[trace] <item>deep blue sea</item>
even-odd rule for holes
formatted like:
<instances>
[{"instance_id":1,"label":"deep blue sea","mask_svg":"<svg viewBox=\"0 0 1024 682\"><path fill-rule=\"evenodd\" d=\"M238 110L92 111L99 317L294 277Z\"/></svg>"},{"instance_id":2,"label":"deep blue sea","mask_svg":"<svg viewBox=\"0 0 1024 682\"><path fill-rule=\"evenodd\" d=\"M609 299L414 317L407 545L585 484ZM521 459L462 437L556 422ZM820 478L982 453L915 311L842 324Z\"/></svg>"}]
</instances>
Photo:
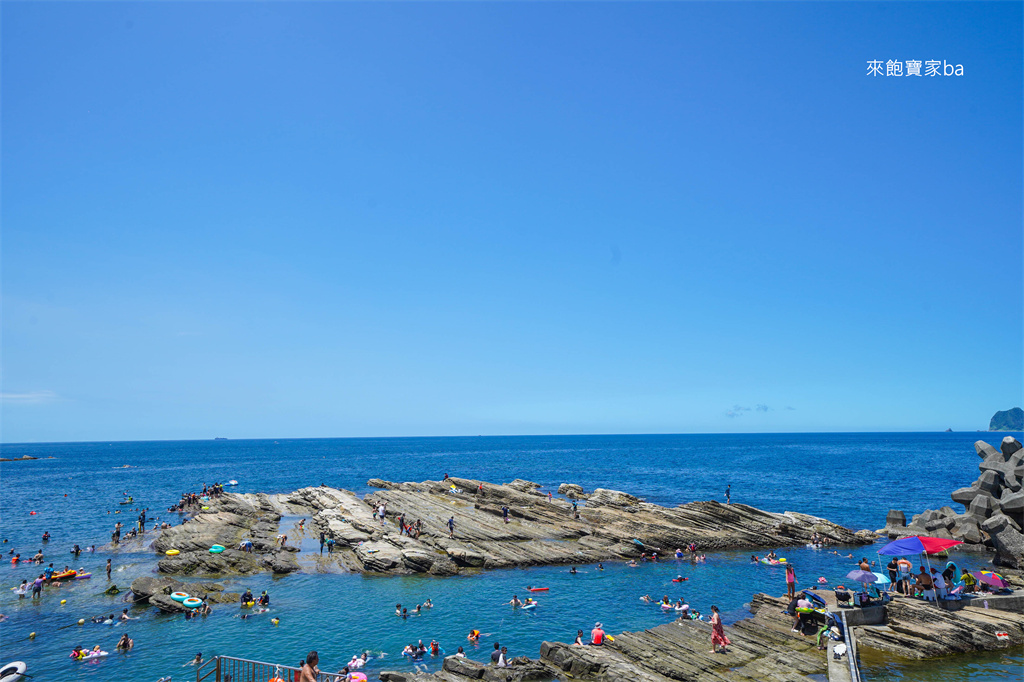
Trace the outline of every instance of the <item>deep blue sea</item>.
<instances>
[{"instance_id":1,"label":"deep blue sea","mask_svg":"<svg viewBox=\"0 0 1024 682\"><path fill-rule=\"evenodd\" d=\"M144 607L132 607L137 619L126 626L74 625L79 618L121 611L121 596L107 597L103 564L113 557L114 582L125 589L134 577L154 572L155 554L98 551L73 562L68 552L74 544L104 546L116 520L133 521L115 514L125 490L150 509L149 515L177 522L178 516L162 512L185 491L201 489L204 483L238 479L237 492L284 492L324 483L365 494L369 477L401 481L437 480L448 474L498 483L524 477L554 492L564 482L623 490L664 506L722 497L729 483L733 500L773 511L798 511L822 516L853 528L880 529L890 507L911 513L948 504L951 490L971 483L979 475L973 443L980 438L998 447L1003 433L941 433L481 437L24 444L2 445L3 457L37 456L44 459L1 464L0 532L5 556L12 548L28 558L42 547L49 560L95 571L92 579L45 591L40 604L18 599L7 589L0 595L2 660L25 660L36 680L189 678L184 664L197 652L238 656L295 665L311 649L319 650L323 670L338 670L358 651L384 652L367 671L412 666L399 653L408 642L436 639L452 654L472 628L487 633L478 650L467 646L469 656L485 660L495 640L508 647L511 655L537 656L543 640L572 641L577 629L588 630L599 619L611 633L654 626L673 618L639 601L639 595L681 597L703 612L716 603L731 621L742 617L754 592L784 593L783 575L777 568L749 564L749 552L712 553L705 565L669 562L630 569L621 564L581 567L577 576L560 567L493 571L448 578L412 577L388 578L343 574L299 574L228 580L230 590L270 590L273 613L243 621L236 606L218 606L208 618L191 622ZM1014 680L1024 664L1024 651L913 665L895 663L866 670L870 680ZM804 587L825 576L833 585L853 567L850 559L801 547L781 550L795 564ZM502 604L529 584L550 586L535 612L515 611ZM72 662L67 655L74 645L100 645L112 655L90 663ZM393 616L394 604L414 605L429 597L436 608L404 621ZM33 574L34 567L12 567L4 561L2 584L10 589ZM128 654L113 654L115 641L125 629L137 642ZM420 663L433 671L441 661L428 659ZM679 573L690 579L682 584L670 582ZM40 543L44 530L52 535L47 546ZM868 547L855 553L873 557Z\"/></svg>"}]
</instances>

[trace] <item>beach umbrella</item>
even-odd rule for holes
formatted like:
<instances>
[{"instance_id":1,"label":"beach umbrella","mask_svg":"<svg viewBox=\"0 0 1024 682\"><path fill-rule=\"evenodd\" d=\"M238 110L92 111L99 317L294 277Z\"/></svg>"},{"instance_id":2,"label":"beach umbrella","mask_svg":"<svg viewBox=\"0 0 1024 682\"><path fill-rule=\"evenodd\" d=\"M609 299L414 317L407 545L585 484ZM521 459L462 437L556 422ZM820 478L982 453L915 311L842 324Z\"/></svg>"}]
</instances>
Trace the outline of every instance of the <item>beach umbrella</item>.
<instances>
[{"instance_id":1,"label":"beach umbrella","mask_svg":"<svg viewBox=\"0 0 1024 682\"><path fill-rule=\"evenodd\" d=\"M846 577L850 580L856 582L864 584L877 582L877 574L870 571L866 571L857 569L848 573Z\"/></svg>"},{"instance_id":2,"label":"beach umbrella","mask_svg":"<svg viewBox=\"0 0 1024 682\"><path fill-rule=\"evenodd\" d=\"M909 536L889 543L876 552L880 555L903 556L911 554L924 554L925 560L930 572L931 567L928 555L943 553L950 548L963 543L962 541L926 536ZM937 596L933 586L932 593L937 604Z\"/></svg>"},{"instance_id":3,"label":"beach umbrella","mask_svg":"<svg viewBox=\"0 0 1024 682\"><path fill-rule=\"evenodd\" d=\"M1005 588L1009 586L1004 577L997 573L986 570L979 571L974 571L970 573L979 581L998 588Z\"/></svg>"},{"instance_id":4,"label":"beach umbrella","mask_svg":"<svg viewBox=\"0 0 1024 682\"><path fill-rule=\"evenodd\" d=\"M937 554L962 543L962 541L924 536L909 536L889 543L876 552L880 555L896 556L914 554Z\"/></svg>"}]
</instances>

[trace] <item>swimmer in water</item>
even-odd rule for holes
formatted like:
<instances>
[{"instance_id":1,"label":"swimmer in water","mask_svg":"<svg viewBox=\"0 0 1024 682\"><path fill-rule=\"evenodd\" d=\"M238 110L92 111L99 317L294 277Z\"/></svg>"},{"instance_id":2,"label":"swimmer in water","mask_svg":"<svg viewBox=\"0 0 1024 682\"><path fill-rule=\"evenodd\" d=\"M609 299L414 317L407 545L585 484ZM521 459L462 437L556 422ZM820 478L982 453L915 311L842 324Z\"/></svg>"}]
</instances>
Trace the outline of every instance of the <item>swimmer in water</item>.
<instances>
[{"instance_id":1,"label":"swimmer in water","mask_svg":"<svg viewBox=\"0 0 1024 682\"><path fill-rule=\"evenodd\" d=\"M576 574L577 572L577 570L575 566L572 566L569 571L571 575L572 574Z\"/></svg>"},{"instance_id":2,"label":"swimmer in water","mask_svg":"<svg viewBox=\"0 0 1024 682\"><path fill-rule=\"evenodd\" d=\"M628 567L638 567L638 565L636 561L634 560L630 560L627 564Z\"/></svg>"},{"instance_id":3,"label":"swimmer in water","mask_svg":"<svg viewBox=\"0 0 1024 682\"><path fill-rule=\"evenodd\" d=\"M604 570L603 563L599 562L597 569L600 570Z\"/></svg>"},{"instance_id":4,"label":"swimmer in water","mask_svg":"<svg viewBox=\"0 0 1024 682\"><path fill-rule=\"evenodd\" d=\"M513 595L513 599L506 603L514 607L518 607L522 605L522 602L518 599L517 595Z\"/></svg>"},{"instance_id":5,"label":"swimmer in water","mask_svg":"<svg viewBox=\"0 0 1024 682\"><path fill-rule=\"evenodd\" d=\"M429 598L425 600L425 601L421 606L424 608L432 608L433 604Z\"/></svg>"},{"instance_id":6,"label":"swimmer in water","mask_svg":"<svg viewBox=\"0 0 1024 682\"><path fill-rule=\"evenodd\" d=\"M401 616L402 614L402 609L401 604L396 604L396 608L395 613L396 616Z\"/></svg>"},{"instance_id":7,"label":"swimmer in water","mask_svg":"<svg viewBox=\"0 0 1024 682\"><path fill-rule=\"evenodd\" d=\"M474 643L480 642L479 641L481 634L479 630L473 629L467 637L468 640Z\"/></svg>"},{"instance_id":8,"label":"swimmer in water","mask_svg":"<svg viewBox=\"0 0 1024 682\"><path fill-rule=\"evenodd\" d=\"M195 655L195 657L181 667L193 666L197 666L202 664L202 653L200 652Z\"/></svg>"}]
</instances>

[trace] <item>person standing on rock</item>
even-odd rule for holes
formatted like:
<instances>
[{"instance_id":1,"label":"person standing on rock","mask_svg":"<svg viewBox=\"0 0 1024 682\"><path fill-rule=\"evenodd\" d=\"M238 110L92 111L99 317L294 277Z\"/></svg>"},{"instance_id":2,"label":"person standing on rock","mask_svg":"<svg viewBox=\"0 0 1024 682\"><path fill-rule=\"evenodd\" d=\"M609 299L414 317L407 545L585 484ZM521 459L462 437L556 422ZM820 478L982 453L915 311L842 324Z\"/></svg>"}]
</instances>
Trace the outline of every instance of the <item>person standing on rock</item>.
<instances>
[{"instance_id":1,"label":"person standing on rock","mask_svg":"<svg viewBox=\"0 0 1024 682\"><path fill-rule=\"evenodd\" d=\"M503 520L505 524L509 524L509 510L507 506L503 506L502 509Z\"/></svg>"},{"instance_id":2,"label":"person standing on rock","mask_svg":"<svg viewBox=\"0 0 1024 682\"><path fill-rule=\"evenodd\" d=\"M450 539L454 539L455 525L455 521L453 516L448 519L447 525L449 529L449 535Z\"/></svg>"},{"instance_id":3,"label":"person standing on rock","mask_svg":"<svg viewBox=\"0 0 1024 682\"><path fill-rule=\"evenodd\" d=\"M111 572L112 568L111 563L111 559L108 559L106 563L106 574L109 581L111 577Z\"/></svg>"},{"instance_id":4,"label":"person standing on rock","mask_svg":"<svg viewBox=\"0 0 1024 682\"><path fill-rule=\"evenodd\" d=\"M725 491L726 504L731 504L731 484L727 484L727 487Z\"/></svg>"},{"instance_id":5,"label":"person standing on rock","mask_svg":"<svg viewBox=\"0 0 1024 682\"><path fill-rule=\"evenodd\" d=\"M787 598L792 599L795 595L795 583L796 581L794 568L792 564L787 564L785 571L785 576L787 588Z\"/></svg>"},{"instance_id":6,"label":"person standing on rock","mask_svg":"<svg viewBox=\"0 0 1024 682\"><path fill-rule=\"evenodd\" d=\"M327 541L328 553L329 555L333 554L333 552L335 545L335 541L332 536L330 539L329 537Z\"/></svg>"},{"instance_id":7,"label":"person standing on rock","mask_svg":"<svg viewBox=\"0 0 1024 682\"><path fill-rule=\"evenodd\" d=\"M721 653L726 653L726 648L731 642L724 633L724 629L718 607L712 604L711 626L712 624L712 644L713 648L711 653L718 653L718 647L721 646Z\"/></svg>"},{"instance_id":8,"label":"person standing on rock","mask_svg":"<svg viewBox=\"0 0 1024 682\"><path fill-rule=\"evenodd\" d=\"M320 532L319 536L320 548L320 553L322 556L324 548L325 544L325 534L324 532Z\"/></svg>"}]
</instances>

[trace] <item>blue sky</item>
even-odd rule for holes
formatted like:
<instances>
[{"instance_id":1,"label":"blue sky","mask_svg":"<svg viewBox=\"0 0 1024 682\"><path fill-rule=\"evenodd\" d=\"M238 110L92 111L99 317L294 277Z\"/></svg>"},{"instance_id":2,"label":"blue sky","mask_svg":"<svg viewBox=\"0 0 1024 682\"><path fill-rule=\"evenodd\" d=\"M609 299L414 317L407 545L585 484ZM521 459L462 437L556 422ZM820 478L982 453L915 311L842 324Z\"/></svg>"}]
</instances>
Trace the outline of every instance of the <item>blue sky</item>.
<instances>
[{"instance_id":1,"label":"blue sky","mask_svg":"<svg viewBox=\"0 0 1024 682\"><path fill-rule=\"evenodd\" d=\"M1020 404L1024 377L1022 313L1022 3L416 3L4 3L2 9L3 441L399 435L985 429L993 412ZM964 65L962 77L871 77L865 67L872 60L938 60Z\"/></svg>"}]
</instances>

